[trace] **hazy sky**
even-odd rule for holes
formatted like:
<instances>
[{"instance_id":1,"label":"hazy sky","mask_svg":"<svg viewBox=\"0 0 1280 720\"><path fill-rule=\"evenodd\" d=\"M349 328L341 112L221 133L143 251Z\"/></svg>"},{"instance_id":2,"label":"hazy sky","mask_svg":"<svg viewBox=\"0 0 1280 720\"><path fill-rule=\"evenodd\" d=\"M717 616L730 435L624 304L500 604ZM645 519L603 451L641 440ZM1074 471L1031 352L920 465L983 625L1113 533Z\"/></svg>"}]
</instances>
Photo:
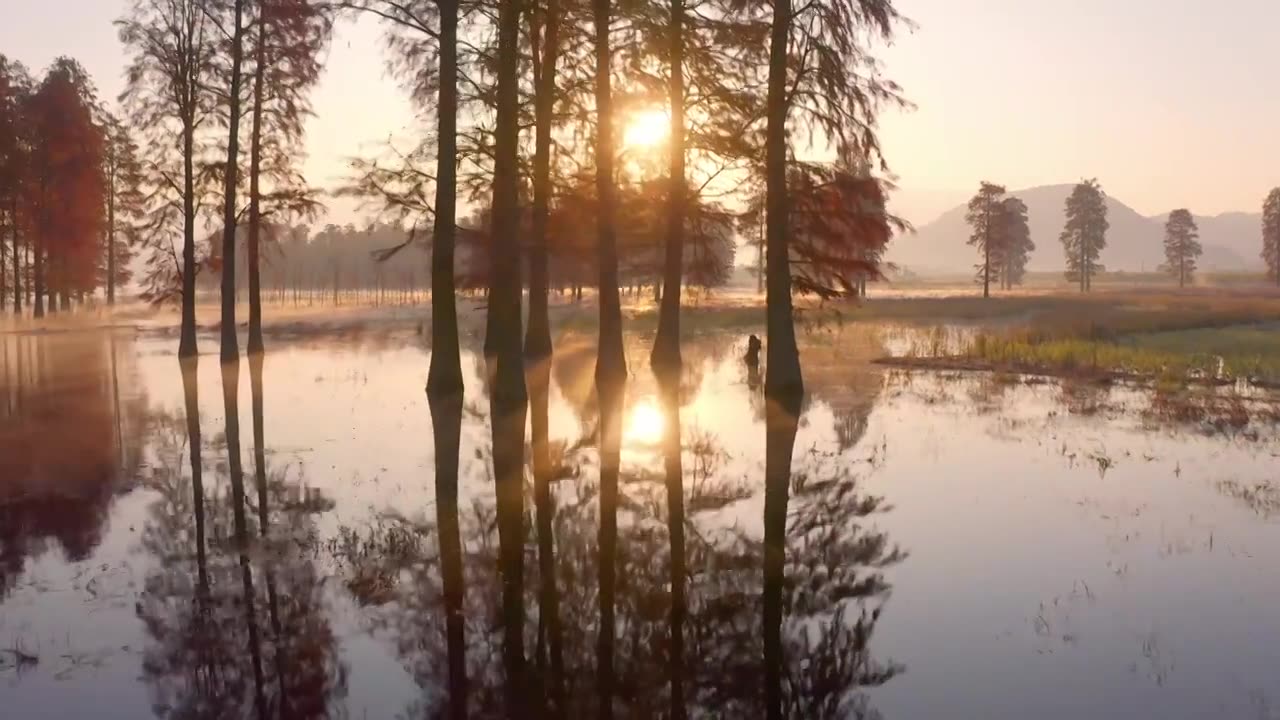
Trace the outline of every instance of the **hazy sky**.
<instances>
[{"instance_id":1,"label":"hazy sky","mask_svg":"<svg viewBox=\"0 0 1280 720\"><path fill-rule=\"evenodd\" d=\"M902 186L894 205L918 225L969 196L983 178L1013 189L1097 176L1109 193L1147 215L1184 205L1202 215L1234 210L1257 211L1268 189L1280 184L1280 97L1274 77L1280 66L1280 0L1074 0L898 0L898 7L919 25L882 53L886 74L900 82L918 109L886 116L882 121L885 150ZM344 175L346 158L413 123L412 109L398 86L385 73L377 24L342 25L331 50L326 74L313 100L317 116L309 125L307 173L314 183L330 183ZM127 8L127 0L5 0L4 24L0 25L0 51L39 71L60 53L77 57L93 75L103 97L114 98L121 88L125 60L112 23ZM338 219L349 220L351 210L343 208Z\"/></svg>"}]
</instances>

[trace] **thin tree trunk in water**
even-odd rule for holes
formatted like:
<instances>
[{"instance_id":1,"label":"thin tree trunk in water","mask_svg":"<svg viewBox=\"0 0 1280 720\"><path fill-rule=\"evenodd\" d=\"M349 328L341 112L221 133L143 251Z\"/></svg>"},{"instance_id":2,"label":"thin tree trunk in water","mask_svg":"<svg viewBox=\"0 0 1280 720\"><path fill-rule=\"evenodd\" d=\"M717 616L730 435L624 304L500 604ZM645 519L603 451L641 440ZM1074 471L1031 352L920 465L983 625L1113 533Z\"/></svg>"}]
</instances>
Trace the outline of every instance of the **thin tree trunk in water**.
<instances>
[{"instance_id":1,"label":"thin tree trunk in water","mask_svg":"<svg viewBox=\"0 0 1280 720\"><path fill-rule=\"evenodd\" d=\"M107 191L107 282L106 293L108 306L114 306L115 302L116 264L115 227L115 185L113 177L109 177Z\"/></svg>"},{"instance_id":2,"label":"thin tree trunk in water","mask_svg":"<svg viewBox=\"0 0 1280 720\"><path fill-rule=\"evenodd\" d=\"M467 716L467 681L463 607L464 584L458 502L458 475L463 398L460 392L447 395L428 392L428 400L432 421L435 452L435 484L442 581L445 611L448 666L448 716L454 720L464 720Z\"/></svg>"},{"instance_id":3,"label":"thin tree trunk in water","mask_svg":"<svg viewBox=\"0 0 1280 720\"><path fill-rule=\"evenodd\" d=\"M507 715L512 718L524 717L527 710L523 626L523 502L524 433L527 402L521 346L521 285L520 278L518 142L519 126L518 88L519 28L523 2L510 0L499 4L495 144L491 271L486 345L491 345L494 363L490 399L499 538L500 573L503 587L503 650Z\"/></svg>"},{"instance_id":4,"label":"thin tree trunk in water","mask_svg":"<svg viewBox=\"0 0 1280 720\"><path fill-rule=\"evenodd\" d=\"M768 720L781 720L784 716L782 704L782 681L785 671L781 628L783 611L782 592L785 580L785 554L787 514L792 459L802 397L796 394L782 397L769 396L766 400L766 467L765 472L763 617L766 709Z\"/></svg>"},{"instance_id":5,"label":"thin tree trunk in water","mask_svg":"<svg viewBox=\"0 0 1280 720\"><path fill-rule=\"evenodd\" d=\"M774 0L771 33L766 142L767 331L768 347L765 385L767 394L799 394L804 391L792 310L788 217L787 176L787 136L786 123L788 115L787 76L789 33L792 24L791 0Z\"/></svg>"},{"instance_id":6,"label":"thin tree trunk in water","mask_svg":"<svg viewBox=\"0 0 1280 720\"><path fill-rule=\"evenodd\" d=\"M687 613L686 584L685 527L679 388L679 372L671 372L659 381L664 413L664 463L667 497L670 564L671 605L669 619L668 665L671 707L670 717L674 720L683 720L686 716L684 682L685 669L683 632Z\"/></svg>"},{"instance_id":7,"label":"thin tree trunk in water","mask_svg":"<svg viewBox=\"0 0 1280 720\"><path fill-rule=\"evenodd\" d=\"M17 208L16 201L11 201L11 217L15 219L12 231L13 263L13 311L15 316L20 316L22 311L23 287L21 281L21 273L22 245L19 230L16 222L17 214Z\"/></svg>"},{"instance_id":8,"label":"thin tree trunk in water","mask_svg":"<svg viewBox=\"0 0 1280 720\"><path fill-rule=\"evenodd\" d=\"M261 129L264 94L265 48L267 41L265 5L260 6L258 17L258 32L254 80L251 134L249 193L250 197L248 229L249 334L247 352L252 355L264 353L261 323L262 319L260 267L260 242L261 222L260 191L261 156Z\"/></svg>"},{"instance_id":9,"label":"thin tree trunk in water","mask_svg":"<svg viewBox=\"0 0 1280 720\"><path fill-rule=\"evenodd\" d=\"M564 717L565 711L564 671L558 587L556 572L553 525L555 510L551 486L555 465L551 455L549 436L549 394L551 363L548 357L533 363L527 370L528 385L530 393L530 412L536 524L540 584L539 591L539 615L537 655L539 674L547 679L545 693L550 702L550 717Z\"/></svg>"},{"instance_id":10,"label":"thin tree trunk in water","mask_svg":"<svg viewBox=\"0 0 1280 720\"><path fill-rule=\"evenodd\" d=\"M232 41L231 78L228 115L229 119L227 161L224 185L224 197L222 257L223 261L221 291L221 358L224 363L239 357L236 330L235 300L236 296L236 226L237 222L236 191L238 177L240 100L242 52L242 22L243 0L234 0L234 33Z\"/></svg>"},{"instance_id":11,"label":"thin tree trunk in water","mask_svg":"<svg viewBox=\"0 0 1280 720\"><path fill-rule=\"evenodd\" d=\"M612 57L609 34L611 15L611 0L593 0L596 51L595 94L597 112L596 167L597 196L599 200L598 225L598 279L599 335L596 375L597 386L612 383L621 383L626 378L626 365L623 351L616 239L616 191L614 175L613 119L610 70Z\"/></svg>"},{"instance_id":12,"label":"thin tree trunk in water","mask_svg":"<svg viewBox=\"0 0 1280 720\"><path fill-rule=\"evenodd\" d=\"M457 0L442 0L438 6L440 11L438 122L435 209L431 263L431 284L432 350L427 386L429 393L461 394L463 390L455 293L454 262L456 235L456 198L457 36L458 9Z\"/></svg>"},{"instance_id":13,"label":"thin tree trunk in water","mask_svg":"<svg viewBox=\"0 0 1280 720\"><path fill-rule=\"evenodd\" d=\"M657 332L651 357L651 366L655 368L675 369L681 366L680 335L680 310L685 216L687 190L685 180L684 78L683 73L684 45L684 0L671 0L669 23L670 70L669 87L670 125L668 138L669 148L668 206L662 294Z\"/></svg>"},{"instance_id":14,"label":"thin tree trunk in water","mask_svg":"<svg viewBox=\"0 0 1280 720\"><path fill-rule=\"evenodd\" d=\"M184 212L182 288L182 313L179 358L194 357L198 354L195 327L195 216L194 179L194 110L189 110L183 121L184 190L183 194Z\"/></svg>"},{"instance_id":15,"label":"thin tree trunk in water","mask_svg":"<svg viewBox=\"0 0 1280 720\"><path fill-rule=\"evenodd\" d=\"M620 454L622 401L626 370L622 338L616 240L616 200L614 176L613 115L611 91L611 0L592 0L595 43L596 159L598 210L598 276L599 332L595 382L601 415L600 432L600 508L598 582L600 613L597 646L599 718L611 719L614 690L614 668L615 620L614 615L617 530L617 489Z\"/></svg>"},{"instance_id":16,"label":"thin tree trunk in water","mask_svg":"<svg viewBox=\"0 0 1280 720\"><path fill-rule=\"evenodd\" d=\"M32 265L34 292L33 303L33 318L42 318L45 313L44 301L45 293L45 270L43 242L43 238L37 233L32 244Z\"/></svg>"},{"instance_id":17,"label":"thin tree trunk in water","mask_svg":"<svg viewBox=\"0 0 1280 720\"><path fill-rule=\"evenodd\" d=\"M551 355L552 349L549 325L548 292L548 231L549 203L551 192L550 168L551 130L554 106L556 67L559 46L560 0L549 0L542 25L541 58L537 57L539 33L534 33L534 52L539 64L535 102L535 124L534 187L530 267L529 318L524 350L527 358L538 360Z\"/></svg>"}]
</instances>

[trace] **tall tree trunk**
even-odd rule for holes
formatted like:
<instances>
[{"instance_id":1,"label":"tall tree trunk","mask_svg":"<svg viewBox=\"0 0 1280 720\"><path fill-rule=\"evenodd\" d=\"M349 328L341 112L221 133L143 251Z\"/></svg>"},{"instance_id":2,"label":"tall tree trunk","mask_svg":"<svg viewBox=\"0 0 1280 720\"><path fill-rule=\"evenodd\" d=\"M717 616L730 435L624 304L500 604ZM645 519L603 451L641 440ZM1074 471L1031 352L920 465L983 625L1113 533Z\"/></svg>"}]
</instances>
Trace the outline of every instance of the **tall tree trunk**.
<instances>
[{"instance_id":1,"label":"tall tree trunk","mask_svg":"<svg viewBox=\"0 0 1280 720\"><path fill-rule=\"evenodd\" d=\"M518 88L519 30L523 2L510 0L499 4L495 144L492 205L493 210L489 325L486 330L486 344L492 346L494 363L490 399L502 587L503 647L507 716L522 717L527 709L523 631L524 610L523 593L523 504L524 433L527 402L521 346L521 287L520 276L518 147L519 123Z\"/></svg>"},{"instance_id":2,"label":"tall tree trunk","mask_svg":"<svg viewBox=\"0 0 1280 720\"><path fill-rule=\"evenodd\" d=\"M552 351L549 323L548 292L548 224L551 189L550 166L551 132L556 88L555 79L559 46L560 6L559 0L548 0L541 32L541 56L537 57L539 33L534 33L535 57L539 62L535 103L535 141L531 252L530 260L529 319L526 331L524 352L527 358L538 360L550 355Z\"/></svg>"},{"instance_id":3,"label":"tall tree trunk","mask_svg":"<svg viewBox=\"0 0 1280 720\"><path fill-rule=\"evenodd\" d=\"M788 140L786 124L789 113L787 78L789 37L792 22L791 0L774 0L771 32L768 81L766 147L766 175L767 303L767 346L766 393L783 395L803 393L803 382L793 319L789 245L787 171Z\"/></svg>"},{"instance_id":4,"label":"tall tree trunk","mask_svg":"<svg viewBox=\"0 0 1280 720\"><path fill-rule=\"evenodd\" d=\"M224 363L239 358L236 331L236 227L237 223L236 190L238 182L240 101L243 34L242 24L243 0L234 0L234 32L232 41L231 76L228 113L229 119L227 161L224 186L224 196L222 258L223 262L221 290L221 358Z\"/></svg>"},{"instance_id":5,"label":"tall tree trunk","mask_svg":"<svg viewBox=\"0 0 1280 720\"><path fill-rule=\"evenodd\" d=\"M45 282L44 241L38 232L32 245L34 297L33 302L33 317L41 318L45 315L44 298L46 289Z\"/></svg>"},{"instance_id":6,"label":"tall tree trunk","mask_svg":"<svg viewBox=\"0 0 1280 720\"><path fill-rule=\"evenodd\" d=\"M106 290L108 306L114 306L115 302L116 264L115 221L115 192L114 179L109 177L107 191L108 195L107 212L107 285Z\"/></svg>"},{"instance_id":7,"label":"tall tree trunk","mask_svg":"<svg viewBox=\"0 0 1280 720\"><path fill-rule=\"evenodd\" d=\"M15 316L20 316L22 311L23 290L21 273L22 247L20 233L17 222L17 205L15 199L11 204L11 216L14 221L12 232L13 262L13 311Z\"/></svg>"},{"instance_id":8,"label":"tall tree trunk","mask_svg":"<svg viewBox=\"0 0 1280 720\"><path fill-rule=\"evenodd\" d=\"M441 0L438 6L440 15L437 157L435 203L431 265L432 350L427 386L428 392L449 395L463 392L463 383L460 365L459 337L455 296L456 186L457 55L458 0Z\"/></svg>"},{"instance_id":9,"label":"tall tree trunk","mask_svg":"<svg viewBox=\"0 0 1280 720\"><path fill-rule=\"evenodd\" d=\"M662 293L657 334L651 356L651 365L656 369L676 370L681 366L680 335L680 311L684 237L687 191L685 175L684 80L683 76L685 0L671 0L669 12L669 87L670 125L668 141L669 145L668 208Z\"/></svg>"},{"instance_id":10,"label":"tall tree trunk","mask_svg":"<svg viewBox=\"0 0 1280 720\"><path fill-rule=\"evenodd\" d=\"M250 197L248 239L249 327L248 354L255 355L263 353L260 263L261 197L260 189L262 116L264 97L264 76L266 60L265 49L267 42L266 2L259 3L257 46L255 50L255 63L251 133L249 193Z\"/></svg>"},{"instance_id":11,"label":"tall tree trunk","mask_svg":"<svg viewBox=\"0 0 1280 720\"><path fill-rule=\"evenodd\" d=\"M195 242L194 153L194 110L189 110L183 120L183 141L184 187L183 195L184 211L182 290L182 313L179 358L194 357L198 355L195 327Z\"/></svg>"},{"instance_id":12,"label":"tall tree trunk","mask_svg":"<svg viewBox=\"0 0 1280 720\"><path fill-rule=\"evenodd\" d=\"M782 699L782 681L785 661L781 629L783 612L782 591L785 581L785 550L791 466L802 396L795 394L787 397L768 397L766 401L766 453L764 519L763 617L766 713L767 720L780 720L784 717Z\"/></svg>"},{"instance_id":13,"label":"tall tree trunk","mask_svg":"<svg viewBox=\"0 0 1280 720\"><path fill-rule=\"evenodd\" d=\"M616 237L616 190L614 172L613 116L611 89L611 68L612 56L609 33L611 18L611 0L593 0L596 59L595 73L596 129L596 175L598 205L598 279L599 333L596 378L597 385L623 382L627 374L623 347Z\"/></svg>"},{"instance_id":14,"label":"tall tree trunk","mask_svg":"<svg viewBox=\"0 0 1280 720\"><path fill-rule=\"evenodd\" d=\"M1080 275L1080 289L1082 293L1087 292L1088 288L1088 278L1089 274L1085 235L1082 230L1079 240L1080 253L1078 262Z\"/></svg>"},{"instance_id":15,"label":"tall tree trunk","mask_svg":"<svg viewBox=\"0 0 1280 720\"><path fill-rule=\"evenodd\" d=\"M992 218L989 208L985 213L983 249L984 253L983 274L983 298L990 298L990 277L991 261L990 257L991 243L991 234L990 229Z\"/></svg>"}]
</instances>

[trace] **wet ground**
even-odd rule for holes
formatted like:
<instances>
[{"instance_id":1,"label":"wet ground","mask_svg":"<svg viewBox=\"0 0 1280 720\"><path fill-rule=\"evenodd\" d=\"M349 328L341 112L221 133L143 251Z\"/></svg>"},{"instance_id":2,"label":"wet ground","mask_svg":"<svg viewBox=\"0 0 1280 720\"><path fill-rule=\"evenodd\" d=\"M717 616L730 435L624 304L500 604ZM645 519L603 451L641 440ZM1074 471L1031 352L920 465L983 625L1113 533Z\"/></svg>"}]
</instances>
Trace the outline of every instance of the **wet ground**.
<instances>
[{"instance_id":1,"label":"wet ground","mask_svg":"<svg viewBox=\"0 0 1280 720\"><path fill-rule=\"evenodd\" d=\"M798 418L789 484L783 494L786 533L766 535L766 421L772 413L741 357L746 335L701 336L688 342L679 389L661 388L647 370L647 338L628 338L631 371L621 412L616 548L603 559L617 579L611 602L601 589L599 405L593 390L594 353L589 336L563 336L548 374L546 441L521 445L523 491L498 511L485 367L473 351L462 356L467 392L461 412L429 408L424 389L429 355L416 334L275 343L260 367L247 360L226 374L211 354L184 378L171 337L87 332L0 336L0 715L7 718L274 717L497 717L516 698L533 718L539 704L556 702L566 717L596 716L601 694L611 697L616 717L669 717L675 704L692 717L761 717L772 702L788 717L985 718L1280 718L1280 463L1274 398L1221 391L1192 400L1147 390L977 375L909 373L869 363L904 341L899 334L847 328L804 338L807 395ZM672 646L671 538L682 528L685 546L683 648ZM534 467L551 481L553 565L542 565ZM665 482L677 409L684 522L674 522ZM612 649L597 641L605 604L613 613ZM783 575L764 573L765 557L781 546ZM457 462L456 494L436 473ZM456 430L457 458L436 456ZM765 698L772 672L780 678L781 698ZM683 703L671 702L675 676Z\"/></svg>"}]
</instances>

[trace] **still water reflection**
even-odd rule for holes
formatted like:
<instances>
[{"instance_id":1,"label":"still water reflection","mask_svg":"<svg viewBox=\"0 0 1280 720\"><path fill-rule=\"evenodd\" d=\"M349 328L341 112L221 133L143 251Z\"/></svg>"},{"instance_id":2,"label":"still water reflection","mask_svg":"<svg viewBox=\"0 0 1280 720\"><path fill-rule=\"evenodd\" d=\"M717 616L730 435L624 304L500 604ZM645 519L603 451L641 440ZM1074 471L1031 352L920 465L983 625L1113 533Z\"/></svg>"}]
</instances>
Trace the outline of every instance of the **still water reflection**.
<instances>
[{"instance_id":1,"label":"still water reflection","mask_svg":"<svg viewBox=\"0 0 1280 720\"><path fill-rule=\"evenodd\" d=\"M224 367L211 357L180 365L166 339L92 333L0 337L0 703L15 717L624 717L1275 717L1280 701L1280 624L1274 608L1280 577L1269 551L1280 546L1275 460L1279 447L1270 398L1205 398L1190 404L1132 389L1030 384L983 376L908 375L874 367L880 334L851 330L808 338L804 351L810 396L794 404L766 402L734 336L697 337L685 350L685 373L661 381L636 368L620 394L596 396L590 339L566 335L551 361L526 368L527 410L489 402L492 368L464 352L465 397L426 399L427 353L409 336L372 342L308 341ZM629 355L642 359L649 339L629 338Z\"/></svg>"}]
</instances>

